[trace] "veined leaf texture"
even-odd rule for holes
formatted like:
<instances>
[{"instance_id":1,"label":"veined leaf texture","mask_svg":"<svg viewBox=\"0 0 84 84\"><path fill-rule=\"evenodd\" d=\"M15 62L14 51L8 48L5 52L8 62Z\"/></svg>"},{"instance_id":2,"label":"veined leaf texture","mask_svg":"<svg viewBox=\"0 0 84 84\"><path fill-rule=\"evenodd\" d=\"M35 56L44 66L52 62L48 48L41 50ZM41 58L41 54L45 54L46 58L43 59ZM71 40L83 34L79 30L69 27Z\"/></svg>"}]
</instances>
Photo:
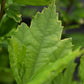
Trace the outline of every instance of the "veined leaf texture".
<instances>
[{"instance_id":1,"label":"veined leaf texture","mask_svg":"<svg viewBox=\"0 0 84 84\"><path fill-rule=\"evenodd\" d=\"M46 84L45 82L49 79L56 77L65 67L71 60L75 59L75 58L78 54L77 55L78 50L72 52L72 46L70 37L69 39L67 39L61 40L61 37L63 26L61 26L61 22L58 19L58 14L56 12L56 8L54 3L51 3L48 8L44 8L44 10L40 14L39 11L33 19L31 23L30 29L25 23L23 23L20 25L18 27L13 36L11 37L9 45L9 46L10 64L15 78L17 82L17 84Z\"/></svg>"}]
</instances>

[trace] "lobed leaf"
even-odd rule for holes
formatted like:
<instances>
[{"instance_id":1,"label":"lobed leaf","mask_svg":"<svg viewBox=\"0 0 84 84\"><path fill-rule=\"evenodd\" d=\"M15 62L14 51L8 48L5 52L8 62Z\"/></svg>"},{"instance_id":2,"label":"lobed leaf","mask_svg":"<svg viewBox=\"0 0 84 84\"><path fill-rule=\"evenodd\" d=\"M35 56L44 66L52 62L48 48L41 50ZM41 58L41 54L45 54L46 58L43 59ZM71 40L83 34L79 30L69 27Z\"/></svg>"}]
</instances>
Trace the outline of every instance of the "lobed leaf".
<instances>
[{"instance_id":1,"label":"lobed leaf","mask_svg":"<svg viewBox=\"0 0 84 84\"><path fill-rule=\"evenodd\" d=\"M40 84L46 82L50 76L51 77L53 78L55 77L62 71L69 62L77 56L77 51L74 51L72 54L71 46L72 48L71 39L69 39L61 40L61 36L63 27L62 28L61 23L58 19L58 14L56 12L56 8L54 4L50 4L48 8L43 8L45 9L41 12L43 13L37 13L35 17L33 19L31 23L30 29L25 23L23 23L20 25L18 27L16 31L12 36L10 40L9 50L10 58L10 63L13 73L18 84ZM56 71L55 72L53 76L52 71Z\"/></svg>"}]
</instances>

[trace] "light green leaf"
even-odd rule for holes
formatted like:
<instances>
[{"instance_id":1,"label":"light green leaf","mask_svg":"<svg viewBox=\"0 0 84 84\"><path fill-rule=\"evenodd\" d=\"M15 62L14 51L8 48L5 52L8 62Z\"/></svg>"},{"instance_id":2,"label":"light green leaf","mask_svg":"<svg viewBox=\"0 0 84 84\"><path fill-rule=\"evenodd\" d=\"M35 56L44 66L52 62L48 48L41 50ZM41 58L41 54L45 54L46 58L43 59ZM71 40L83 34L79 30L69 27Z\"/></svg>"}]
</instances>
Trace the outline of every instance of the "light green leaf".
<instances>
[{"instance_id":1,"label":"light green leaf","mask_svg":"<svg viewBox=\"0 0 84 84\"><path fill-rule=\"evenodd\" d=\"M69 55L64 57L64 58L57 60L57 61L50 64L49 64L42 69L34 76L32 80L28 83L26 84L41 84L45 81L50 78L52 78L52 73L55 74L56 77L58 75L60 71L62 71L67 64L72 60L76 58L75 57L79 56L80 54L81 56L81 51L80 53L78 48L77 50L74 51L74 52L67 54ZM63 84L64 84L64 83L63 82ZM67 84L67 83L66 82L66 84Z\"/></svg>"},{"instance_id":2,"label":"light green leaf","mask_svg":"<svg viewBox=\"0 0 84 84\"><path fill-rule=\"evenodd\" d=\"M79 75L82 81L83 84L84 82L84 55L83 55L80 60L79 73Z\"/></svg>"},{"instance_id":3,"label":"light green leaf","mask_svg":"<svg viewBox=\"0 0 84 84\"><path fill-rule=\"evenodd\" d=\"M61 36L63 27L62 28L61 23L58 19L58 14L56 13L56 9L54 4L50 4L48 8L43 8L45 9L41 12L43 13L37 13L35 17L33 19L31 23L30 29L25 23L23 23L20 25L18 27L16 31L12 36L10 40L9 50L10 58L10 63L13 73L18 84L27 84L30 80L31 82L29 84L40 84L46 81L47 81L49 75L46 74L50 73L50 78L51 77L54 77L60 73L62 71L69 61L73 59L77 54L77 52L73 52L72 54L71 45L72 47L71 40L72 39L69 39L61 40ZM55 70L58 72L55 72L54 76L51 73L51 72ZM40 77L40 78L37 82L38 77ZM34 79L35 76L36 79ZM33 81L32 81L32 77L33 79ZM58 60L57 62L55 61ZM42 81L41 79L42 77ZM52 68L49 68L50 67ZM35 80L35 83L34 82Z\"/></svg>"},{"instance_id":4,"label":"light green leaf","mask_svg":"<svg viewBox=\"0 0 84 84\"><path fill-rule=\"evenodd\" d=\"M37 6L41 6L48 5L50 3L51 3L52 0L21 0L23 1L19 0L13 0L17 3L27 5Z\"/></svg>"},{"instance_id":5,"label":"light green leaf","mask_svg":"<svg viewBox=\"0 0 84 84\"><path fill-rule=\"evenodd\" d=\"M72 84L73 79L73 75L77 64L74 63L74 61L71 61L67 66L65 72L64 73L63 80L63 84ZM78 52L77 51L77 53L78 53Z\"/></svg>"},{"instance_id":6,"label":"light green leaf","mask_svg":"<svg viewBox=\"0 0 84 84\"><path fill-rule=\"evenodd\" d=\"M80 81L75 81L71 84L84 84Z\"/></svg>"},{"instance_id":7,"label":"light green leaf","mask_svg":"<svg viewBox=\"0 0 84 84\"><path fill-rule=\"evenodd\" d=\"M72 84L73 80L73 74L75 70L76 64L72 61L70 61L66 67L64 71L64 74L63 72L58 75L53 81L53 84Z\"/></svg>"},{"instance_id":8,"label":"light green leaf","mask_svg":"<svg viewBox=\"0 0 84 84\"><path fill-rule=\"evenodd\" d=\"M53 82L53 84L63 84L63 72L62 72L58 74L59 75L55 77L51 82Z\"/></svg>"}]
</instances>

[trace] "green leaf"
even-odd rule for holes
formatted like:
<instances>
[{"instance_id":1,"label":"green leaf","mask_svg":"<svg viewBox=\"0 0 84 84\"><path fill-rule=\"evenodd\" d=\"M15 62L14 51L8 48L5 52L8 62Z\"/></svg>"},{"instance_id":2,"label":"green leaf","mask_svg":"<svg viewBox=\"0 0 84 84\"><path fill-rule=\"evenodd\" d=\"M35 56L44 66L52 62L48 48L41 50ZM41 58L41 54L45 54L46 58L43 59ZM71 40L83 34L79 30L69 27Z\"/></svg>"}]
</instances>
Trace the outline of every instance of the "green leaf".
<instances>
[{"instance_id":1,"label":"green leaf","mask_svg":"<svg viewBox=\"0 0 84 84\"><path fill-rule=\"evenodd\" d=\"M72 33L74 34L69 34L68 37L72 37L72 41L73 47L75 50L76 48L82 46L80 47L84 47L84 34L78 33Z\"/></svg>"},{"instance_id":2,"label":"green leaf","mask_svg":"<svg viewBox=\"0 0 84 84\"><path fill-rule=\"evenodd\" d=\"M60 41L61 36L62 28L59 21L58 22L57 14L55 12L55 6L53 6L51 5L48 9L44 9L44 10L42 14L38 13L32 21L30 31L27 26L28 25L23 24L18 27L17 31L11 39L11 45L9 49L10 53L11 66L13 70L13 71L17 71L15 72L14 73L16 78L16 79L18 82L18 84L22 82L23 83L27 83L29 79L30 77L31 79L32 74L39 70L41 67L48 63L52 59L50 58L55 59L52 57L53 53L52 55L53 51L55 54L56 47L53 46L57 46L58 41ZM24 72L25 69L25 73L21 73L23 72L22 71ZM59 56L61 56L63 55L60 53L58 53L62 55ZM26 57L28 54L28 58ZM24 78L23 80L21 79ZM12 49L12 53L11 51Z\"/></svg>"},{"instance_id":3,"label":"green leaf","mask_svg":"<svg viewBox=\"0 0 84 84\"><path fill-rule=\"evenodd\" d=\"M1 4L1 0L0 0L0 4Z\"/></svg>"},{"instance_id":4,"label":"green leaf","mask_svg":"<svg viewBox=\"0 0 84 84\"><path fill-rule=\"evenodd\" d=\"M79 75L82 81L83 84L84 82L84 55L83 55L80 60L79 73Z\"/></svg>"},{"instance_id":5,"label":"green leaf","mask_svg":"<svg viewBox=\"0 0 84 84\"><path fill-rule=\"evenodd\" d=\"M30 8L25 7L20 10L22 10L21 13L23 17L28 17L33 18L35 15L38 9L33 7L32 9L32 7Z\"/></svg>"},{"instance_id":6,"label":"green leaf","mask_svg":"<svg viewBox=\"0 0 84 84\"><path fill-rule=\"evenodd\" d=\"M77 29L75 28L80 28L80 24L75 24L73 25L69 25L64 28L67 29L75 29L73 28Z\"/></svg>"},{"instance_id":7,"label":"green leaf","mask_svg":"<svg viewBox=\"0 0 84 84\"><path fill-rule=\"evenodd\" d=\"M75 64L72 60L67 66L65 72L64 73L63 80L63 84L72 84L73 78L73 74L75 70L77 64ZM77 51L77 53L78 53L78 52Z\"/></svg>"},{"instance_id":8,"label":"green leaf","mask_svg":"<svg viewBox=\"0 0 84 84\"><path fill-rule=\"evenodd\" d=\"M62 72L58 74L59 75L55 77L51 82L53 82L53 84L63 84L63 72Z\"/></svg>"},{"instance_id":9,"label":"green leaf","mask_svg":"<svg viewBox=\"0 0 84 84\"><path fill-rule=\"evenodd\" d=\"M13 78L11 70L8 68L0 68L0 83L8 84L12 84L14 80L14 78Z\"/></svg>"},{"instance_id":10,"label":"green leaf","mask_svg":"<svg viewBox=\"0 0 84 84\"><path fill-rule=\"evenodd\" d=\"M13 18L16 22L20 22L22 19L21 20L21 15L19 11L19 6L15 5L11 4L13 5L9 5L6 9L5 11L7 15L11 18Z\"/></svg>"},{"instance_id":11,"label":"green leaf","mask_svg":"<svg viewBox=\"0 0 84 84\"><path fill-rule=\"evenodd\" d=\"M79 18L77 17L84 18L84 8L78 8L74 10L72 15L74 19L75 18Z\"/></svg>"},{"instance_id":12,"label":"green leaf","mask_svg":"<svg viewBox=\"0 0 84 84\"><path fill-rule=\"evenodd\" d=\"M19 0L15 0L13 1L19 4L29 5L36 6L40 6L49 5L47 4L51 3L52 0L21 0L23 1Z\"/></svg>"},{"instance_id":13,"label":"green leaf","mask_svg":"<svg viewBox=\"0 0 84 84\"><path fill-rule=\"evenodd\" d=\"M59 73L59 72L63 70L64 68L70 61L76 59L74 58L80 55L81 55L81 51L80 53L78 48L77 50L74 51L74 52L67 54L69 55L64 57L64 58L57 60L57 61L50 64L49 64L42 69L34 76L32 80L28 83L26 84L41 84L45 81L50 78L52 78L52 73L55 74L55 78ZM64 83L62 84L66 84L68 83Z\"/></svg>"},{"instance_id":14,"label":"green leaf","mask_svg":"<svg viewBox=\"0 0 84 84\"><path fill-rule=\"evenodd\" d=\"M73 74L75 70L76 64L72 61L70 61L66 67L64 71L64 74L63 72L58 75L53 81L54 84L72 84L73 80Z\"/></svg>"},{"instance_id":15,"label":"green leaf","mask_svg":"<svg viewBox=\"0 0 84 84\"><path fill-rule=\"evenodd\" d=\"M80 81L75 81L71 84L84 84Z\"/></svg>"},{"instance_id":16,"label":"green leaf","mask_svg":"<svg viewBox=\"0 0 84 84\"><path fill-rule=\"evenodd\" d=\"M71 60L76 56L78 51L72 53L71 46L72 46L71 41L71 39L69 39L61 40L61 36L63 27L62 28L61 23L58 19L58 14L56 13L56 9L54 4L50 4L48 8L43 8L45 9L41 12L43 13L37 13L35 17L33 19L31 23L30 29L25 23L23 23L20 25L18 27L16 31L12 36L10 40L9 46L10 62L11 67L14 75L17 82L17 84L27 84L30 80L31 82L28 84L40 84L46 81L47 81L49 75L46 74L50 73L50 78L51 77L54 77L53 74L51 74L52 71L56 70L58 72L54 72L56 73L55 76L59 74L57 73L60 73L68 63ZM37 82L38 77L40 77L40 78ZM35 76L36 79L34 79ZM33 81L32 81L32 77L33 79ZM33 82L34 81L35 81L35 83ZM42 81L41 79L42 77ZM56 61L57 60L59 61Z\"/></svg>"},{"instance_id":17,"label":"green leaf","mask_svg":"<svg viewBox=\"0 0 84 84\"><path fill-rule=\"evenodd\" d=\"M16 27L17 23L12 19L7 16L7 15L6 13L3 17L1 22L0 23L0 36L2 36L8 33L12 28Z\"/></svg>"},{"instance_id":18,"label":"green leaf","mask_svg":"<svg viewBox=\"0 0 84 84\"><path fill-rule=\"evenodd\" d=\"M60 9L58 10L61 12L61 16L66 23L69 23L71 21L70 17L64 10Z\"/></svg>"},{"instance_id":19,"label":"green leaf","mask_svg":"<svg viewBox=\"0 0 84 84\"><path fill-rule=\"evenodd\" d=\"M71 18L75 21L80 24L84 24L83 17L84 19L84 8L82 7L78 8L76 8L72 11Z\"/></svg>"}]
</instances>

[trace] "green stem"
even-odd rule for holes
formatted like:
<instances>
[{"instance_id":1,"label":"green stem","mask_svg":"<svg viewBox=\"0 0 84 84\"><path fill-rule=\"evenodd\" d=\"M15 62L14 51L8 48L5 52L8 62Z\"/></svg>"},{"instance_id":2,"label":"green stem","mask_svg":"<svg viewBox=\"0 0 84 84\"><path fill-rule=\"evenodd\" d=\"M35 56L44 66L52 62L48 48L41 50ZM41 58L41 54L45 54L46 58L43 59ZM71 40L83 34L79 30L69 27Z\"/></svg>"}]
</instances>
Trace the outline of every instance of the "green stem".
<instances>
[{"instance_id":1,"label":"green stem","mask_svg":"<svg viewBox=\"0 0 84 84\"><path fill-rule=\"evenodd\" d=\"M68 14L74 2L74 0L71 0L66 10L66 11Z\"/></svg>"}]
</instances>

